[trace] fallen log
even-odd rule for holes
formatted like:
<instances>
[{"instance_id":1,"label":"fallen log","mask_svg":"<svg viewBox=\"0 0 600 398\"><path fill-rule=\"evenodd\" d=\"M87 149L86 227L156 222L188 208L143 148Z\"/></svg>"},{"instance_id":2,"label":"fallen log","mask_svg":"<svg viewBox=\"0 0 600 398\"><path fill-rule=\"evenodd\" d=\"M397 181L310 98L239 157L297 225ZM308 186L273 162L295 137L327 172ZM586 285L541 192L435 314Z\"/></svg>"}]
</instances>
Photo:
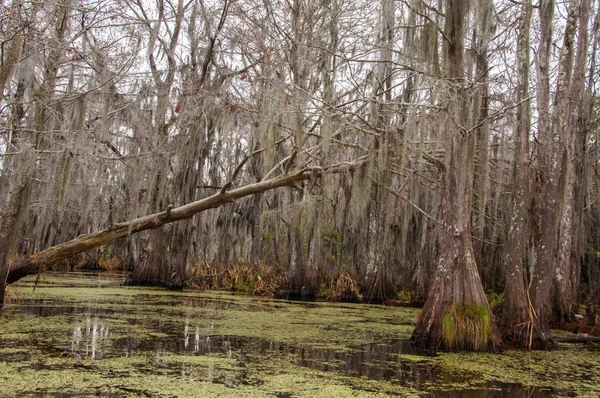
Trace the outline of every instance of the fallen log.
<instances>
[{"instance_id":1,"label":"fallen log","mask_svg":"<svg viewBox=\"0 0 600 398\"><path fill-rule=\"evenodd\" d=\"M225 186L215 195L175 208L169 207L164 211L113 225L104 230L94 233L81 235L69 241L49 248L22 259L11 265L6 281L8 284L13 283L26 276L40 272L45 267L70 258L75 255L106 244L117 239L146 230L157 229L166 224L190 218L201 212L233 202L243 197L286 186L297 187L299 182L319 177L324 174L350 172L356 169L363 161L358 161L354 163L342 163L327 167L307 167L297 171L286 173L270 179L227 191Z\"/></svg>"},{"instance_id":2,"label":"fallen log","mask_svg":"<svg viewBox=\"0 0 600 398\"><path fill-rule=\"evenodd\" d=\"M554 338L555 342L560 343L586 343L591 342L600 343L600 337L595 336L591 336L580 335L576 336L560 338Z\"/></svg>"}]
</instances>

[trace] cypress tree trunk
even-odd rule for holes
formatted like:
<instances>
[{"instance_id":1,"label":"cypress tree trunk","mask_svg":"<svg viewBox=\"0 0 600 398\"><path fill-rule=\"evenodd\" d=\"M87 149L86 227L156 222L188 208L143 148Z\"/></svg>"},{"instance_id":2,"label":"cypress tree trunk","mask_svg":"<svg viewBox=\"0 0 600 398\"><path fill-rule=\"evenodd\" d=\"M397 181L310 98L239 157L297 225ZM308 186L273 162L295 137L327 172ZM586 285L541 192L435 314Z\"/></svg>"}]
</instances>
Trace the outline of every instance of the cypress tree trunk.
<instances>
[{"instance_id":1,"label":"cypress tree trunk","mask_svg":"<svg viewBox=\"0 0 600 398\"><path fill-rule=\"evenodd\" d=\"M549 59L551 44L554 1L545 1L540 4L540 47L538 53L538 114L538 149L539 157L536 173L536 188L540 193L540 199L537 203L536 213L539 230L535 235L535 247L537 254L537 260L532 275L531 292L532 304L536 319L532 339L543 347L554 346L551 337L551 325L553 318L553 281L557 271L557 226L561 208L556 194L559 189L563 155L562 146L558 144L565 139L566 134L570 99L568 95L573 73L573 46L577 23L577 13L573 2L569 3L568 15L563 44L560 57L560 65L552 115L549 108L550 98L549 82L550 78L550 66ZM570 243L568 249L570 257Z\"/></svg>"},{"instance_id":2,"label":"cypress tree trunk","mask_svg":"<svg viewBox=\"0 0 600 398\"><path fill-rule=\"evenodd\" d=\"M564 154L562 204L562 209L560 214L559 233L558 261L556 269L555 282L557 288L556 293L556 310L560 317L561 321L571 321L571 306L575 299L575 289L577 285L577 281L573 256L573 250L575 207L575 153L576 139L579 133L587 127L582 125L583 97L585 78L585 68L587 63L588 41L588 26L590 10L590 0L582 0L578 8L573 0L570 5L570 10L572 14L579 13L579 32L577 44L577 52L571 85L568 96L568 105L566 128L560 132L564 139Z\"/></svg>"},{"instance_id":3,"label":"cypress tree trunk","mask_svg":"<svg viewBox=\"0 0 600 398\"><path fill-rule=\"evenodd\" d=\"M12 186L12 190L7 208L3 209L4 213L0 222L0 311L4 305L9 271L10 267L8 262L17 254L17 248L21 233L28 209L30 201L32 189L32 180L35 170L35 156L31 150L24 150L19 163L21 171L16 176L17 180Z\"/></svg>"},{"instance_id":4,"label":"cypress tree trunk","mask_svg":"<svg viewBox=\"0 0 600 398\"><path fill-rule=\"evenodd\" d=\"M446 76L453 81L447 89L449 94L447 99L448 109L446 124L446 154L442 193L443 235L441 253L437 266L435 277L424 308L418 318L417 325L412 337L416 344L424 347L469 350L493 350L500 342L494 318L484 293L477 267L471 239L470 219L471 187L473 175L473 163L474 151L473 138L460 128L458 123L468 120L468 101L463 79L464 39L464 25L468 10L468 3L460 0L449 0L447 4L444 33L448 39L445 43Z\"/></svg>"},{"instance_id":5,"label":"cypress tree trunk","mask_svg":"<svg viewBox=\"0 0 600 398\"><path fill-rule=\"evenodd\" d=\"M178 0L176 9L174 13L173 30L170 34L170 40L168 46L161 42L168 65L166 73L159 71L155 57L155 49L157 45L157 38L161 27L160 23L151 31L148 52L148 60L156 91L156 105L153 115L153 123L156 137L151 148L154 154L151 174L153 182L150 203L150 211L154 212L171 205L168 192L166 190L169 180L168 171L170 167L169 159L164 151L169 146L169 129L172 123L167 117L170 104L169 97L175 78L175 74L178 67L175 56L181 31L184 12L184 5L183 0ZM169 273L169 263L165 256L168 247L165 237L165 232L160 228L149 232L148 242L139 254L139 263L134 265L133 269L128 276L127 283L133 285L148 285L163 286L178 290L183 288L183 276L178 275L178 268ZM165 15L160 15L159 19L164 22Z\"/></svg>"},{"instance_id":6,"label":"cypress tree trunk","mask_svg":"<svg viewBox=\"0 0 600 398\"><path fill-rule=\"evenodd\" d=\"M381 0L381 38L380 61L375 82L375 96L378 103L374 105L374 118L381 132L379 137L374 138L374 148L377 154L373 160L372 171L376 182L372 189L371 202L369 207L368 218L371 228L369 229L366 280L368 287L365 297L367 302L380 303L395 296L395 292L390 275L389 258L386 254L390 247L388 204L390 196L391 174L389 170L392 162L390 118L388 107L392 99L392 70L391 66L394 31L394 19L395 9L393 0Z\"/></svg>"},{"instance_id":7,"label":"cypress tree trunk","mask_svg":"<svg viewBox=\"0 0 600 398\"><path fill-rule=\"evenodd\" d=\"M518 70L517 105L516 148L513 174L514 182L511 214L509 228L504 256L505 276L506 274L502 317L500 323L501 333L503 340L517 346L530 346L530 337L535 320L531 309L527 290L525 270L525 257L528 232L529 187L528 158L529 153L530 113L530 102L528 98L530 56L529 55L529 41L532 10L531 0L524 0L522 9L517 48Z\"/></svg>"},{"instance_id":8,"label":"cypress tree trunk","mask_svg":"<svg viewBox=\"0 0 600 398\"><path fill-rule=\"evenodd\" d=\"M538 201L534 202L537 229L534 233L536 260L532 274L530 292L535 319L532 332L532 339L543 346L549 342L552 313L551 304L551 292L553 272L556 228L555 193L558 174L558 160L556 156L552 129L551 129L549 105L550 101L550 90L549 83L550 65L549 60L551 48L552 26L555 3L551 0L540 2L540 43L538 53L537 73L538 77L537 93L538 113L538 162L535 172L535 189L539 192Z\"/></svg>"},{"instance_id":9,"label":"cypress tree trunk","mask_svg":"<svg viewBox=\"0 0 600 398\"><path fill-rule=\"evenodd\" d=\"M491 34L491 18L493 10L492 0L483 0L478 3L477 16L478 23L474 35L476 46L476 64L475 79L482 85L476 92L473 107L473 124L479 126L476 130L476 157L479 171L475 174L473 182L473 190L475 194L474 206L475 210L472 221L475 257L477 263L482 266L481 273L488 276L487 282L492 285L494 262L489 260L484 262L484 244L486 221L486 209L489 193L489 143L490 139L489 102L489 74L488 47Z\"/></svg>"}]
</instances>

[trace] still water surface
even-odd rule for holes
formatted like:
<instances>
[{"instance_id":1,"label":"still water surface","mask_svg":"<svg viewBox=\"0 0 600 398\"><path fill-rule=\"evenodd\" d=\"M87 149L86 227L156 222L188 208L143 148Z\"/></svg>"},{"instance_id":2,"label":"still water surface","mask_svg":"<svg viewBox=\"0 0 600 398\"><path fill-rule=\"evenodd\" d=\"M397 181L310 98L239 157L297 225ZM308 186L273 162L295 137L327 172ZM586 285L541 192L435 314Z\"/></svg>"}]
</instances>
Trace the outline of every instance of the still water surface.
<instances>
[{"instance_id":1,"label":"still water surface","mask_svg":"<svg viewBox=\"0 0 600 398\"><path fill-rule=\"evenodd\" d=\"M90 397L168 396L296 397L391 396L459 397L507 397L600 396L600 352L581 347L567 346L550 353L507 352L500 355L482 354L444 354L433 356L415 350L408 340L417 316L417 309L332 303L305 303L241 296L220 292L169 292L164 290L121 286L124 274L48 273L33 291L35 277L20 282L7 311L0 316L0 396Z\"/></svg>"}]
</instances>

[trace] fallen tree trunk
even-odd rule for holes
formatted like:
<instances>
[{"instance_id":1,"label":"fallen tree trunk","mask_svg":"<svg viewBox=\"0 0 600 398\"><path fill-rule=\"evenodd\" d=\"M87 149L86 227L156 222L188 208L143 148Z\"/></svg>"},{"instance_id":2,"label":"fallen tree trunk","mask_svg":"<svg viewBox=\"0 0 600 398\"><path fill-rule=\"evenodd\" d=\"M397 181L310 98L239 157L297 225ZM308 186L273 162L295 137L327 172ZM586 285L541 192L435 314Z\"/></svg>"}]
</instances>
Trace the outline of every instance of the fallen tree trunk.
<instances>
[{"instance_id":1,"label":"fallen tree trunk","mask_svg":"<svg viewBox=\"0 0 600 398\"><path fill-rule=\"evenodd\" d=\"M112 225L106 229L95 233L81 235L67 242L54 246L25 258L12 264L6 281L8 284L13 283L26 276L40 272L44 267L70 258L75 255L106 244L114 240L145 230L157 229L166 224L190 218L198 213L233 202L243 197L286 186L296 187L300 181L316 178L326 173L338 173L351 172L363 162L359 161L354 163L343 163L328 167L308 167L297 171L286 173L270 179L228 191L225 190L231 183L229 182L215 195L175 208L168 207L165 211L138 218L133 220Z\"/></svg>"},{"instance_id":2,"label":"fallen tree trunk","mask_svg":"<svg viewBox=\"0 0 600 398\"><path fill-rule=\"evenodd\" d=\"M600 343L600 337L588 335L582 335L580 336L576 336L560 338L554 338L554 341L558 343L586 343L591 342Z\"/></svg>"}]
</instances>

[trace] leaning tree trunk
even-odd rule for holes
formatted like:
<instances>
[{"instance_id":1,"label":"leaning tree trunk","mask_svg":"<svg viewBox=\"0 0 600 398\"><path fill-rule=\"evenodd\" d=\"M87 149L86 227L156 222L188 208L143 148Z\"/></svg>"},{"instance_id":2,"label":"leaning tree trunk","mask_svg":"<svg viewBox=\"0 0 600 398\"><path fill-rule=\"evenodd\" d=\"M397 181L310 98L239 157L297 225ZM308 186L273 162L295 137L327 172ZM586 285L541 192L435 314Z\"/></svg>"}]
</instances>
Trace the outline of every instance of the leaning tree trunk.
<instances>
[{"instance_id":1,"label":"leaning tree trunk","mask_svg":"<svg viewBox=\"0 0 600 398\"><path fill-rule=\"evenodd\" d=\"M226 191L233 183L237 175L233 176L224 186L218 194L175 208L168 207L165 211L138 218L130 221L115 224L104 230L94 233L81 235L70 241L54 246L22 259L11 265L6 281L7 284L13 283L26 276L37 273L45 267L70 258L75 255L141 231L157 229L168 223L189 219L198 213L233 202L243 197L286 186L295 187L300 181L309 180L327 173L344 173L353 171L363 162L359 161L355 163L346 163L325 167L310 167L287 173L258 183L247 185L230 191Z\"/></svg>"},{"instance_id":2,"label":"leaning tree trunk","mask_svg":"<svg viewBox=\"0 0 600 398\"><path fill-rule=\"evenodd\" d=\"M454 80L448 88L450 95L447 99L448 107L446 139L446 157L443 182L442 205L444 227L441 252L432 286L412 337L417 345L433 348L439 348L467 350L483 350L494 349L500 342L493 317L480 280L472 244L470 225L470 188L472 183L474 147L473 138L462 130L456 122L469 120L467 94L463 85L464 31L465 20L468 13L468 3L460 0L451 0L447 2L446 19L444 31L447 38L445 50L447 78Z\"/></svg>"}]
</instances>

